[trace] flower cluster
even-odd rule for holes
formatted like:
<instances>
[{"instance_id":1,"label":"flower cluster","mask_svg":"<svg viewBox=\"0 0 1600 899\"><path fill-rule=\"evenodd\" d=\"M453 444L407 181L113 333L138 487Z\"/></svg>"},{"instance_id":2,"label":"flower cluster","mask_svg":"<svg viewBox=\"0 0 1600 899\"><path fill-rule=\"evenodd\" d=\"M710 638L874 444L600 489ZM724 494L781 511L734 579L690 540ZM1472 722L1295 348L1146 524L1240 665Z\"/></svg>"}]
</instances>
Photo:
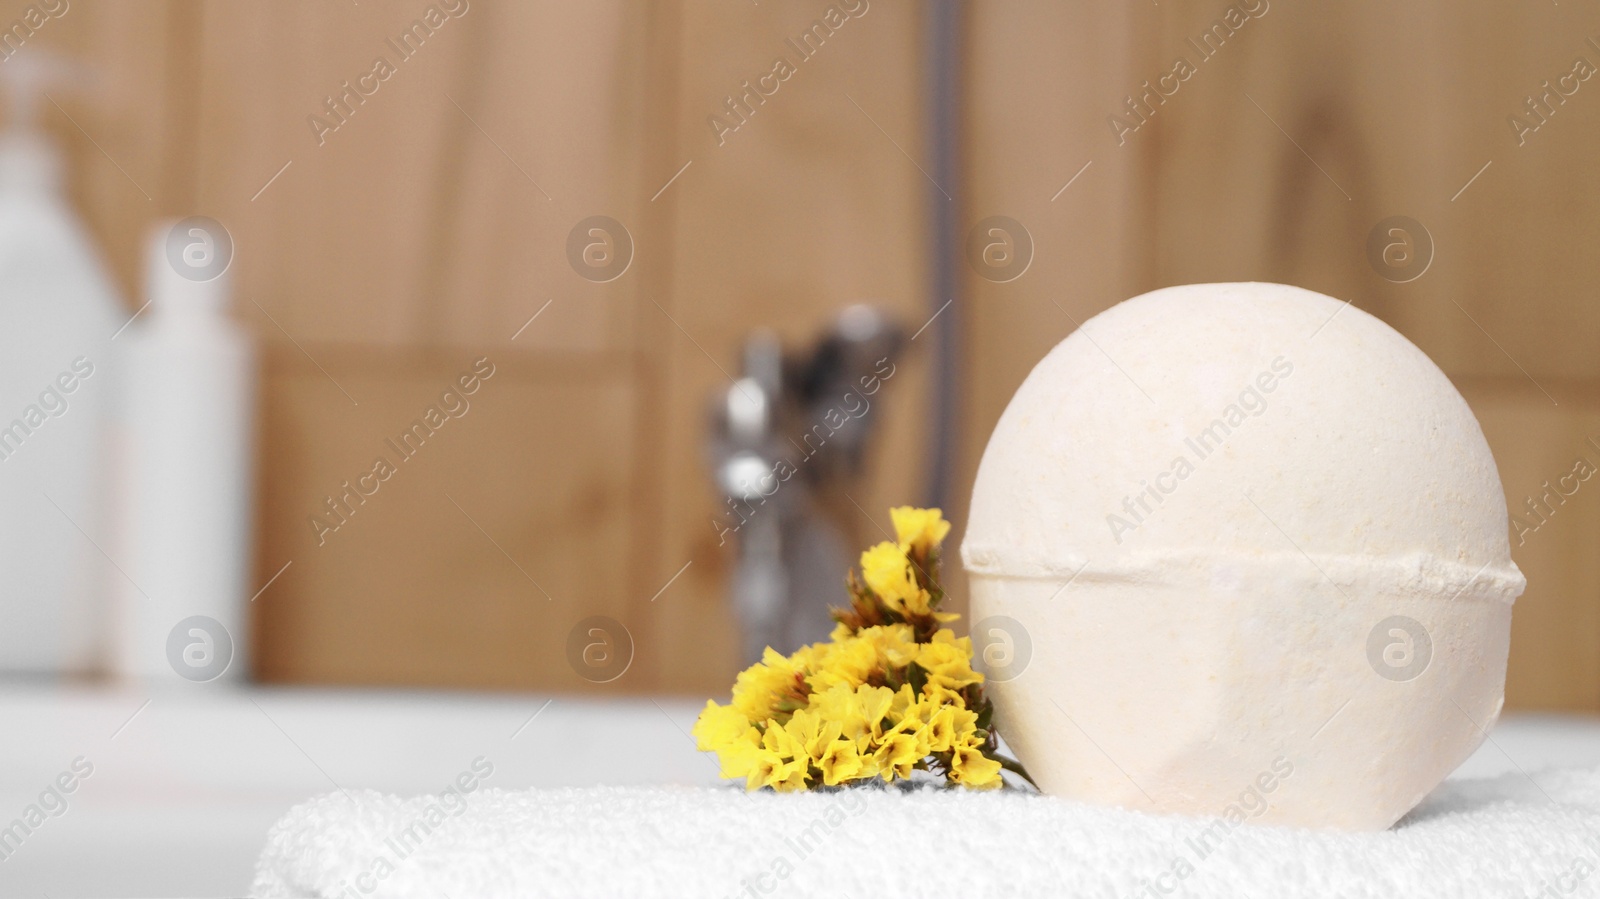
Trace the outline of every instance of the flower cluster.
<instances>
[{"instance_id":1,"label":"flower cluster","mask_svg":"<svg viewBox=\"0 0 1600 899\"><path fill-rule=\"evenodd\" d=\"M693 730L700 750L717 752L724 778L743 778L748 789L772 788L781 791L912 777L912 771L929 771L951 783L981 788L1000 787L1002 767L1026 776L1015 762L1000 757L990 721L994 708L983 692L983 675L973 670L970 638L958 638L944 625L960 616L937 611L945 595L939 582L940 544L951 528L939 511L901 507L890 510L898 540L876 545L861 554L861 576L848 575L849 608L833 610L837 624L829 642L809 645L786 657L768 647L761 662L738 674L728 706L708 701Z\"/></svg>"}]
</instances>

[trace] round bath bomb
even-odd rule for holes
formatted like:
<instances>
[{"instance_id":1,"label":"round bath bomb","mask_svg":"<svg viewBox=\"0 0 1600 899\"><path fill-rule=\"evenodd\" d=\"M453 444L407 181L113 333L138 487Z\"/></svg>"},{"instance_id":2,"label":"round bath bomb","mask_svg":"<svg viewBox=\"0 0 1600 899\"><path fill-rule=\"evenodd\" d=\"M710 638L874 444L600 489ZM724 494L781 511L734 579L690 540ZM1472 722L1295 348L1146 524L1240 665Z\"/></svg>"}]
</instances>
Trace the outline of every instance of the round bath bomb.
<instances>
[{"instance_id":1,"label":"round bath bomb","mask_svg":"<svg viewBox=\"0 0 1600 899\"><path fill-rule=\"evenodd\" d=\"M979 466L961 555L971 579L973 635L990 671L1002 734L1046 793L1132 808L1324 829L1368 830L1388 828L1479 746L1501 712L1512 603L1526 583L1509 554L1506 507L1493 458L1472 412L1442 372L1415 346L1376 318L1327 296L1280 284L1240 283L1179 286L1147 293L1102 312L1058 345L1032 371L1000 418Z\"/></svg>"}]
</instances>

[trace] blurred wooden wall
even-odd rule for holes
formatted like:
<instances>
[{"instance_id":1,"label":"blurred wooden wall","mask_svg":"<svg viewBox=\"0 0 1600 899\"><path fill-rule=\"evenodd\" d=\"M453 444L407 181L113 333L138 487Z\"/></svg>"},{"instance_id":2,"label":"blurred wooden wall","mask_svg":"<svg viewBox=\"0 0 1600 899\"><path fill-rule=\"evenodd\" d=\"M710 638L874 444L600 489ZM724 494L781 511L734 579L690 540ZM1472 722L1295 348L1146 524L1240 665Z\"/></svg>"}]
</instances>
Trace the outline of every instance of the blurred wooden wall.
<instances>
[{"instance_id":1,"label":"blurred wooden wall","mask_svg":"<svg viewBox=\"0 0 1600 899\"><path fill-rule=\"evenodd\" d=\"M1524 107L1584 58L1600 72L1600 12L1585 4L1477 6L1361 0L1335 4L1195 2L1152 4L988 2L971 6L966 139L971 167L969 219L1006 214L1031 232L1036 256L1024 277L1003 284L970 275L968 483L987 435L1010 395L1036 360L1082 321L1122 299L1159 287L1190 282L1260 280L1295 284L1342 298L1390 323L1426 351L1459 387L1483 423L1514 513L1585 458L1600 467L1600 256L1600 176L1592 162L1600 131L1600 79L1569 78L1544 125L1520 142L1507 117L1538 123ZM1510 707L1600 710L1600 481L1590 480L1512 550L1530 583L1515 609L1507 694ZM1368 261L1368 232L1390 216L1406 216L1425 226L1436 246L1431 265L1416 279L1397 284ZM1193 67L1131 132L1109 121L1137 124L1125 101L1173 70L1180 56ZM1223 40L1195 46L1220 20Z\"/></svg>"},{"instance_id":2,"label":"blurred wooden wall","mask_svg":"<svg viewBox=\"0 0 1600 899\"><path fill-rule=\"evenodd\" d=\"M926 319L921 211L927 182L896 144L921 153L919 25L907 4L848 2L803 55L793 47L832 4L530 3L502 0L229 2L76 0L28 42L96 62L105 91L63 100L46 125L71 148L74 194L136 309L141 230L157 216L211 215L233 233L238 315L264 342L257 585L281 574L254 604L259 677L272 682L627 691L724 691L738 663L725 588L735 542L720 546L712 520L727 518L704 458L709 397L737 373L745 333L765 325L793 344L808 342L847 304L873 301L913 328ZM854 497L869 510L911 497L921 482L919 360L908 355L882 394L883 432L871 488ZM625 676L599 687L568 662L568 635L581 620L600 614L628 629L636 652ZM635 246L631 263L615 280L594 281L569 262L569 232L596 214L621 222ZM390 445L481 358L495 373L405 462ZM384 457L396 468L335 532L319 534L310 522ZM770 72L780 56L796 68L736 132L718 134L709 117L737 124L725 101ZM0 3L0 22L27 7Z\"/></svg>"},{"instance_id":3,"label":"blurred wooden wall","mask_svg":"<svg viewBox=\"0 0 1600 899\"><path fill-rule=\"evenodd\" d=\"M736 655L722 593L731 558L708 522L717 513L703 459L705 397L737 369L740 338L759 323L801 342L850 301L877 300L915 326L926 320L921 9L878 0L847 20L737 131L717 136L706 120L771 65L829 4L716 2L435 3L443 23L403 62L392 45L429 3L74 0L25 44L93 59L105 75L96 93L60 93L45 122L70 148L74 197L133 300L140 229L156 216L213 215L237 242L238 314L265 342L258 584L283 571L256 603L261 675L269 681L594 689L566 664L567 632L588 614L624 621L638 649L630 672L606 690L723 690ZM1481 416L1514 509L1584 455L1600 463L1600 316L1595 306L1600 81L1587 80L1520 144L1506 119L1583 57L1600 66L1600 14L1578 4L1461 9L1449 4L1159 3L1103 4L997 0L965 6L963 222L1006 215L1029 230L1035 255L1023 276L1000 284L966 268L963 485L1000 411L1033 363L1082 321L1123 298L1167 284L1214 280L1284 280L1351 300L1399 328L1443 366ZM1508 695L1513 706L1600 710L1600 497L1590 481L1514 552L1531 582L1516 611ZM483 356L496 372L445 426L320 547L308 518ZM911 354L895 392L867 510L920 495L926 360ZM637 248L629 270L606 284L584 279L567 260L568 232L592 214L624 222ZM1422 277L1396 284L1368 261L1368 232L1396 214L1422 222L1437 249ZM317 136L306 120L385 56L395 69L338 129ZM1108 120L1184 56L1193 74L1121 141ZM1220 20L1239 26L1205 60L1192 43ZM0 24L21 16L28 4L7 0Z\"/></svg>"}]
</instances>

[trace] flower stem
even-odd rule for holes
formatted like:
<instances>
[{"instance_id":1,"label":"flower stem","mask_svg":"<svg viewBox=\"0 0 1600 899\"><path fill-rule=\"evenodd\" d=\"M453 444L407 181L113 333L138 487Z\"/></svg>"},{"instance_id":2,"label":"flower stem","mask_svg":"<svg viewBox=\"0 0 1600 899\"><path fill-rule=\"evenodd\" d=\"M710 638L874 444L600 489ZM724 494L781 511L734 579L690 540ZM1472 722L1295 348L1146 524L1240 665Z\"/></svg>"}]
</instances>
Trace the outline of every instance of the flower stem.
<instances>
[{"instance_id":1,"label":"flower stem","mask_svg":"<svg viewBox=\"0 0 1600 899\"><path fill-rule=\"evenodd\" d=\"M994 757L1001 765L1004 770L1010 771L1023 779L1037 790L1042 791L1027 772L1020 762L998 755Z\"/></svg>"}]
</instances>

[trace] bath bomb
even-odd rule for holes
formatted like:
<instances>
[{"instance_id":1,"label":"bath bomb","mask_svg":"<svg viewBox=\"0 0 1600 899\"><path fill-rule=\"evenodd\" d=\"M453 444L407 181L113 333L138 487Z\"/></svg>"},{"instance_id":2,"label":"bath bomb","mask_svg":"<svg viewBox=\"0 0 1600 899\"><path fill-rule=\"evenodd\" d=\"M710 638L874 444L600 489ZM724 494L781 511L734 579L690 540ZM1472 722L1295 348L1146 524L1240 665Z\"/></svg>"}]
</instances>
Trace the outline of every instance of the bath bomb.
<instances>
[{"instance_id":1,"label":"bath bomb","mask_svg":"<svg viewBox=\"0 0 1600 899\"><path fill-rule=\"evenodd\" d=\"M1054 348L1032 371L1001 416L978 469L961 557L970 575L974 642L987 665L1001 732L1044 792L1101 804L1226 819L1223 831L1246 821L1344 831L1387 829L1481 744L1501 710L1512 604L1526 581L1509 556L1506 507L1494 460L1474 415L1443 373L1401 334L1346 302L1284 284L1238 283L1179 286L1144 294L1098 314Z\"/></svg>"}]
</instances>

